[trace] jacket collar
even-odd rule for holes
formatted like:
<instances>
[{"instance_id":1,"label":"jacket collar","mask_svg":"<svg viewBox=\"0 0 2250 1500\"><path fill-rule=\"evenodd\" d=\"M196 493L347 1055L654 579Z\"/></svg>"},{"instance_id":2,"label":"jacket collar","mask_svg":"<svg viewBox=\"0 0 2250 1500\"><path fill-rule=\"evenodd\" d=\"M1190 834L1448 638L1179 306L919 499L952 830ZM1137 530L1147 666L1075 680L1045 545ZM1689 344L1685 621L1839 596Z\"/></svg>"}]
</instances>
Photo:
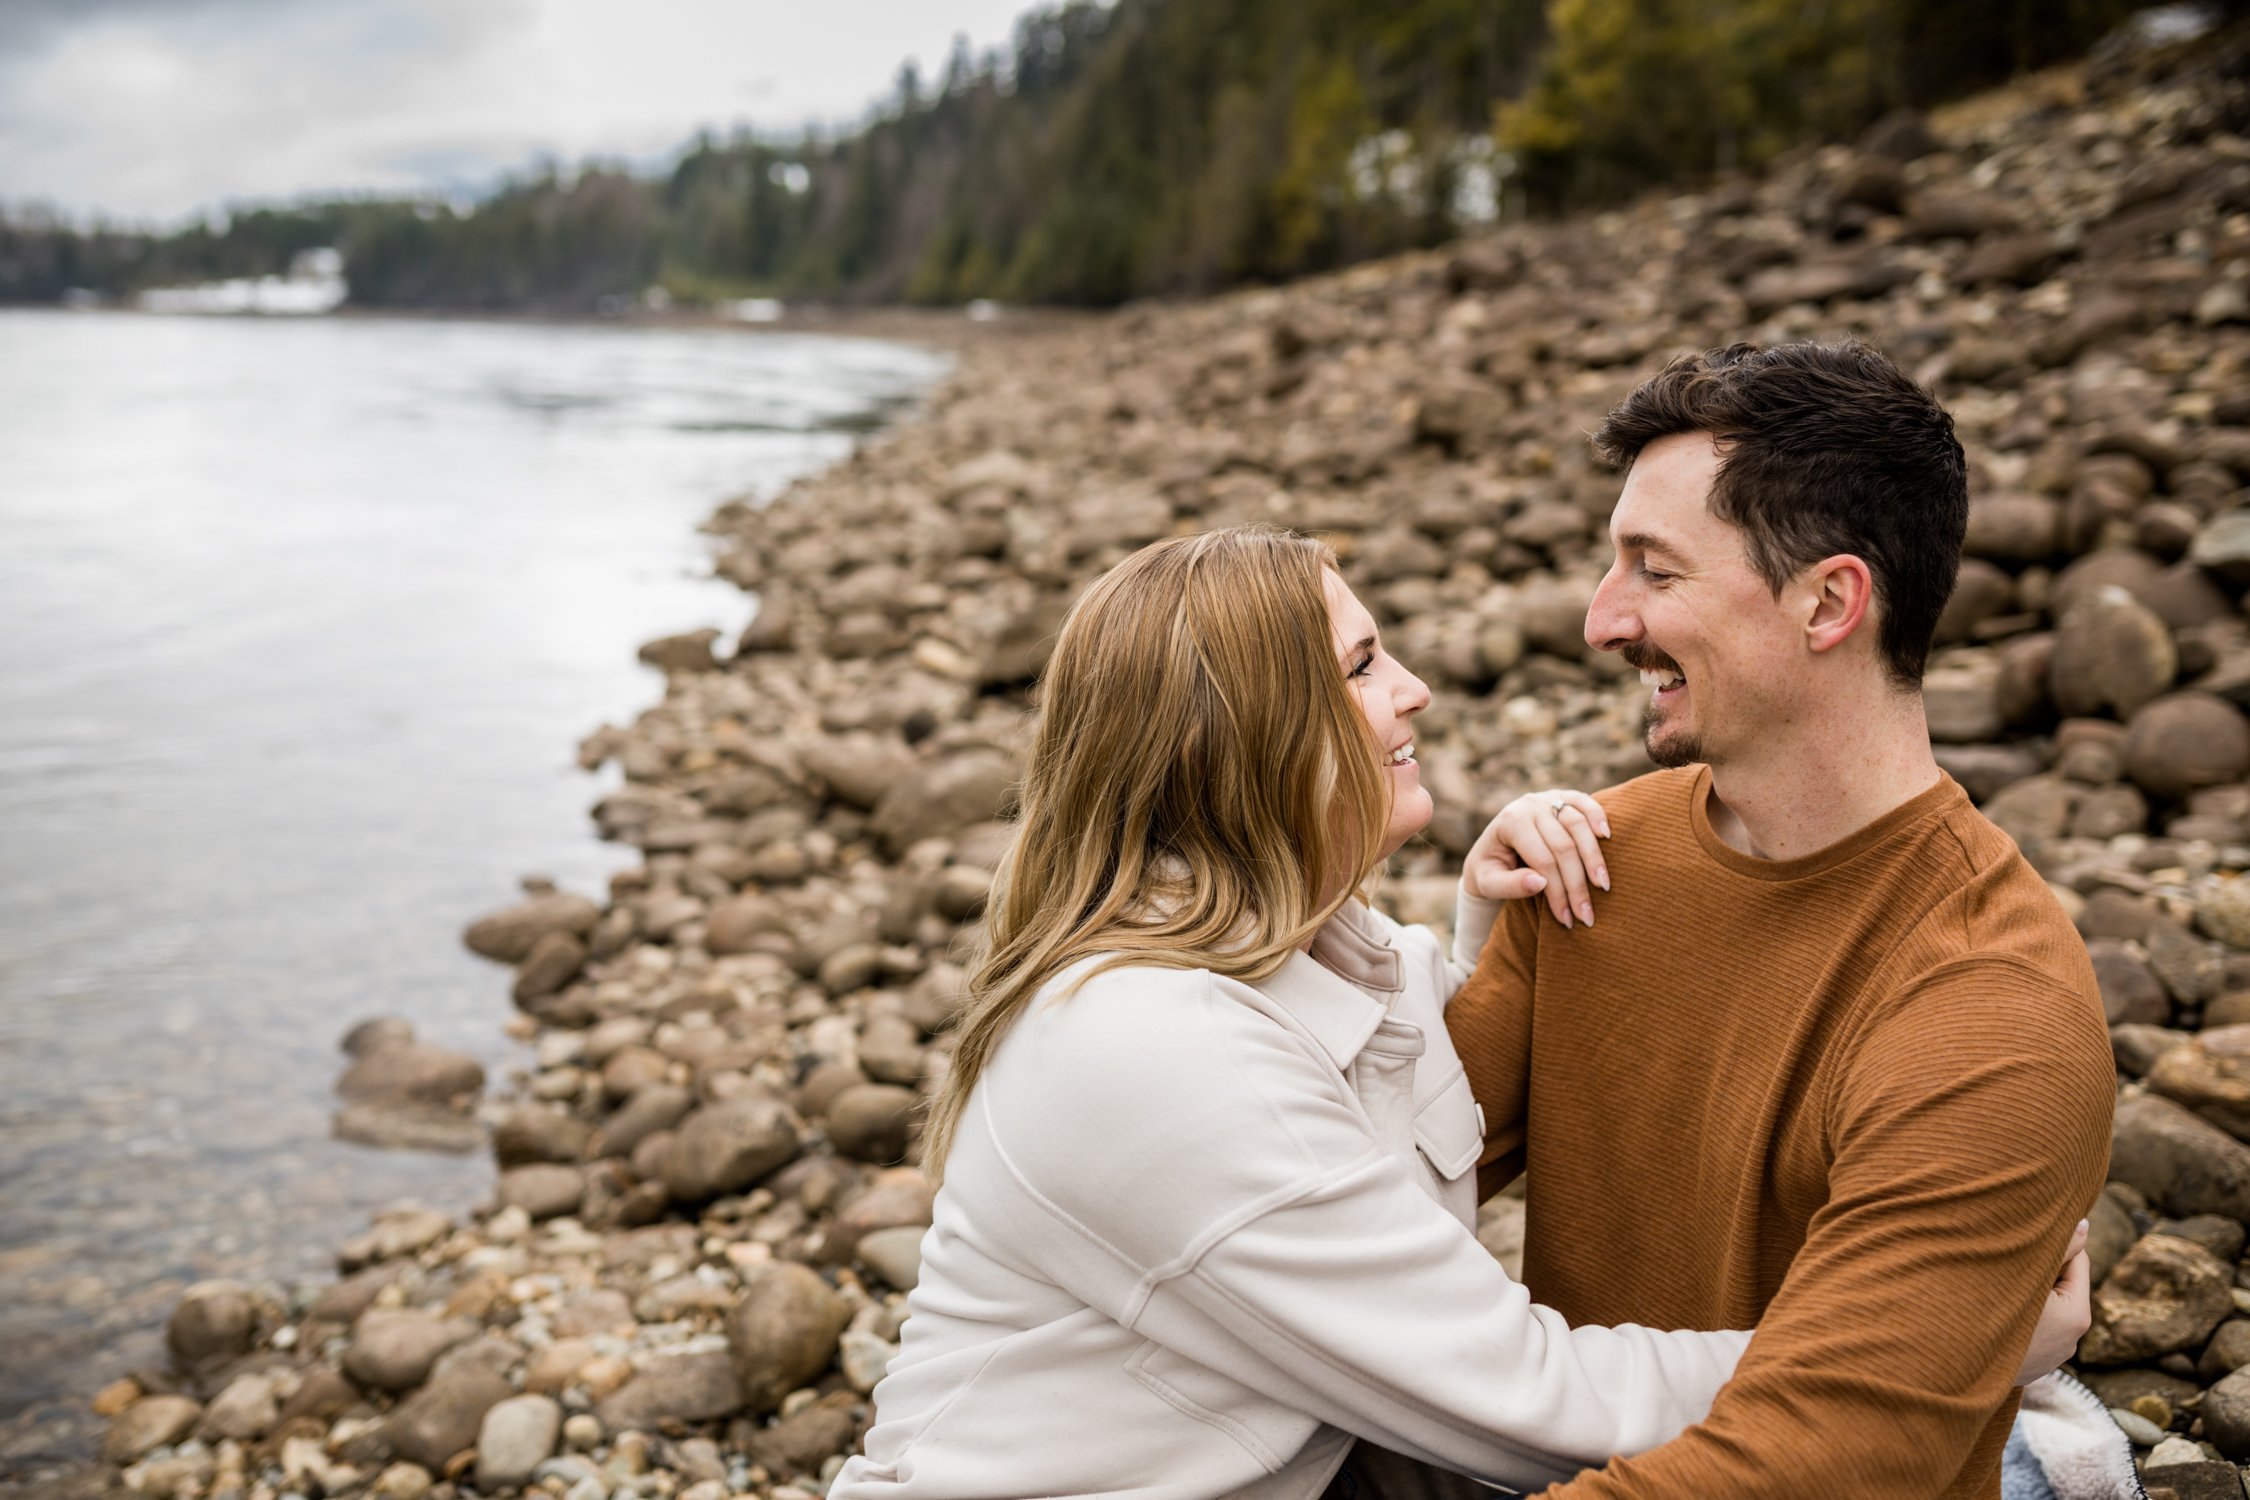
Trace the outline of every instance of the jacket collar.
<instances>
[{"instance_id":1,"label":"jacket collar","mask_svg":"<svg viewBox=\"0 0 2250 1500\"><path fill-rule=\"evenodd\" d=\"M1293 955L1265 988L1309 1032L1340 1070L1347 1069L1386 1017L1404 985L1403 962L1377 918L1364 903L1354 899L1317 933L1308 953Z\"/></svg>"}]
</instances>

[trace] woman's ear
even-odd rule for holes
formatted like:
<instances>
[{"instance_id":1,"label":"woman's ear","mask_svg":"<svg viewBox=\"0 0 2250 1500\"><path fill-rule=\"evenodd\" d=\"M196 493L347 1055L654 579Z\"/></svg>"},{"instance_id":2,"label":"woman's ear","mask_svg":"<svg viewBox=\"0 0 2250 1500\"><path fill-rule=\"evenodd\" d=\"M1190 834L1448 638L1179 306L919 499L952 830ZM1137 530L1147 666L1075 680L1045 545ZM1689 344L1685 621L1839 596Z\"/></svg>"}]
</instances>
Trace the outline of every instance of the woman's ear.
<instances>
[{"instance_id":1,"label":"woman's ear","mask_svg":"<svg viewBox=\"0 0 2250 1500\"><path fill-rule=\"evenodd\" d=\"M1873 611L1874 591L1871 570L1862 558L1848 554L1831 557L1815 565L1809 577L1814 605L1804 627L1807 647L1817 653L1829 651L1849 640L1869 620Z\"/></svg>"}]
</instances>

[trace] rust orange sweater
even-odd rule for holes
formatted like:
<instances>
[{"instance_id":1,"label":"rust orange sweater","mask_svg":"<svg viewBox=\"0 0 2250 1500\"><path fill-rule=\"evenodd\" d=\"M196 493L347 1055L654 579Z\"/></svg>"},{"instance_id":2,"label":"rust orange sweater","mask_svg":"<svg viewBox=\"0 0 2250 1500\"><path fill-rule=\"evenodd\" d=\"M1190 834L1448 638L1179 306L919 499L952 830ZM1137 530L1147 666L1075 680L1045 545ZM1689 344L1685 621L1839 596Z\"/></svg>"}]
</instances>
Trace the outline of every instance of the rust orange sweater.
<instances>
[{"instance_id":1,"label":"rust orange sweater","mask_svg":"<svg viewBox=\"0 0 2250 1500\"><path fill-rule=\"evenodd\" d=\"M1699 767L1652 774L1602 795L1615 834L1606 847L1614 891L1596 897L1597 925L1566 932L1533 901L1506 909L1447 1021L1487 1120L1487 1188L1527 1171L1526 1285L1573 1321L1758 1332L1707 1420L1668 1444L1546 1492L1554 1500L1991 1499L2014 1405L2012 1380L2071 1231L2105 1181L2115 1077L2098 991L2081 941L2040 878L1949 778L1820 854L1762 862L1726 846L1708 822L1709 771Z\"/></svg>"}]
</instances>

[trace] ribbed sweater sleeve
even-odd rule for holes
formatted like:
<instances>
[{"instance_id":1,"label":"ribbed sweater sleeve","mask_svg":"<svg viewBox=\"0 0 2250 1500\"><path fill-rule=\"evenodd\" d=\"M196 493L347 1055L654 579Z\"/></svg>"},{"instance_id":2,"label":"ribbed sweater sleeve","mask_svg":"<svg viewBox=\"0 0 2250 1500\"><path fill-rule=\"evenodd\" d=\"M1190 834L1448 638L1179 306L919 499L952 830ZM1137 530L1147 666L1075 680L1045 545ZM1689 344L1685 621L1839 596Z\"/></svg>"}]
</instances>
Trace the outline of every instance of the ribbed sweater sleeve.
<instances>
[{"instance_id":1,"label":"ribbed sweater sleeve","mask_svg":"<svg viewBox=\"0 0 2250 1500\"><path fill-rule=\"evenodd\" d=\"M1544 910L1536 900L1506 903L1492 922L1476 966L1447 1006L1447 1026L1484 1117L1486 1137L1479 1167L1479 1197L1488 1197L1521 1173L1524 1166L1525 1122L1531 1055L1536 927Z\"/></svg>"},{"instance_id":2,"label":"ribbed sweater sleeve","mask_svg":"<svg viewBox=\"0 0 2250 1500\"><path fill-rule=\"evenodd\" d=\"M1946 964L1883 999L1852 1029L1825 1099L1808 1099L1833 1150L1830 1194L1760 1323L1749 1353L1705 1420L1668 1444L1544 1492L1553 1500L1687 1500L1848 1495L1857 1500L1929 1500L1998 1458L1982 1452L1994 1413L2011 1402L2013 1376L2070 1232L2103 1184L2114 1082L2106 1060L2084 1046L2060 1045L2056 981L2015 958L1985 955Z\"/></svg>"}]
</instances>

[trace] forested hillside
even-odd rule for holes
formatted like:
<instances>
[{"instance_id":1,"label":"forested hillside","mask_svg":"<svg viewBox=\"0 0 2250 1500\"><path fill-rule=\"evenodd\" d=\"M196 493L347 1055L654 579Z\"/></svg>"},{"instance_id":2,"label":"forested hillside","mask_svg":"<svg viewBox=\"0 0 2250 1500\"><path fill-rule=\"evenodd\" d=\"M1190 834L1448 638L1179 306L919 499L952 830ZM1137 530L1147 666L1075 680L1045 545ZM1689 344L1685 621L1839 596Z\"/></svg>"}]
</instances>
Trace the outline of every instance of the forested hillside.
<instances>
[{"instance_id":1,"label":"forested hillside","mask_svg":"<svg viewBox=\"0 0 2250 1500\"><path fill-rule=\"evenodd\" d=\"M2080 53L2133 12L2130 0L1825 0L1390 0L1073 0L1026 17L1007 51L957 55L935 81L904 70L886 107L842 137L698 139L661 178L593 166L528 174L466 210L440 201L343 201L241 211L220 222L163 235L82 228L20 209L0 218L0 301L58 300L74 287L112 297L157 284L281 272L299 249L337 244L358 306L579 311L660 288L677 302L754 296L943 303L975 298L1091 305L1289 277L1432 242L1503 219L1600 203L1646 186L1757 164L1799 143L1850 134L1899 104L1924 104Z\"/></svg>"}]
</instances>

